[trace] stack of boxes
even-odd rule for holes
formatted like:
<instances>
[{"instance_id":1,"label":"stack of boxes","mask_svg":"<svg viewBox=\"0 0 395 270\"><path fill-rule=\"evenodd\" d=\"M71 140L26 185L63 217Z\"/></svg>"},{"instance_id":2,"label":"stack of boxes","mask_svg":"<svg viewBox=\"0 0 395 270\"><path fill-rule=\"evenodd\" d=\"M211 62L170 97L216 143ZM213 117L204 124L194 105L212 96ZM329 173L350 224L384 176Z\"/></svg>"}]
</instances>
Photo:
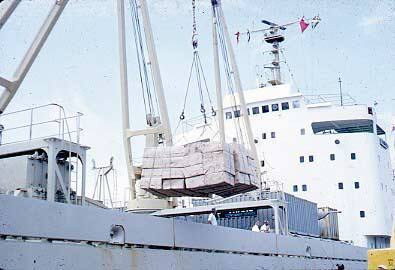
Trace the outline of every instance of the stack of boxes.
<instances>
[{"instance_id":1,"label":"stack of boxes","mask_svg":"<svg viewBox=\"0 0 395 270\"><path fill-rule=\"evenodd\" d=\"M182 196L205 197L215 194L223 197L253 190L259 188L259 182L256 175L256 166L255 161L249 153L243 146L236 144L222 144L214 142L198 142L184 146L162 147L145 148L142 167L142 177L140 185L141 188L161 197L178 197Z\"/></svg>"}]
</instances>

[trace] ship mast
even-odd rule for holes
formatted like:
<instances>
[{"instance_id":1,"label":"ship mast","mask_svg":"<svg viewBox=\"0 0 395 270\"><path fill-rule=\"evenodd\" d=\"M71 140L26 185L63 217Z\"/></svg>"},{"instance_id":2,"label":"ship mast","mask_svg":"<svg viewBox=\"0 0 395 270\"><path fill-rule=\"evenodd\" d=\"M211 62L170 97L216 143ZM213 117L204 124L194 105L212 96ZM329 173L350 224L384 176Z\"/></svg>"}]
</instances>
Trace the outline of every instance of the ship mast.
<instances>
[{"instance_id":1,"label":"ship mast","mask_svg":"<svg viewBox=\"0 0 395 270\"><path fill-rule=\"evenodd\" d=\"M282 84L281 76L280 55L280 43L284 41L285 39L280 30L285 30L285 27L276 25L276 24L264 20L261 22L271 25L271 27L265 31L264 37L264 41L272 45L272 48L270 52L272 53L273 57L272 63L264 67L267 68L271 70L272 72L272 79L268 81L271 85L278 85Z\"/></svg>"}]
</instances>

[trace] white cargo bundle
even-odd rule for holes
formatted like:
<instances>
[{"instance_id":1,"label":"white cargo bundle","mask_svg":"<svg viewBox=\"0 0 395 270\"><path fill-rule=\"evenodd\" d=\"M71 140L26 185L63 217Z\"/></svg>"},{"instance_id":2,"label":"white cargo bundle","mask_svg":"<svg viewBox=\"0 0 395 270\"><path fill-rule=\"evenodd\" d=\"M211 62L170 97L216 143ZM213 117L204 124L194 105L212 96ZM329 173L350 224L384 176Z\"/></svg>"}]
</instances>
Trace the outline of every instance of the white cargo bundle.
<instances>
[{"instance_id":1,"label":"white cargo bundle","mask_svg":"<svg viewBox=\"0 0 395 270\"><path fill-rule=\"evenodd\" d=\"M142 167L142 177L140 185L142 189L149 191L158 196L169 196L173 197L184 196L195 196L200 197L215 194L222 196L228 196L257 189L259 185L256 173L256 166L255 161L247 150L243 146L236 144L227 144L223 145L216 142L198 142L182 146L145 148Z\"/></svg>"}]
</instances>

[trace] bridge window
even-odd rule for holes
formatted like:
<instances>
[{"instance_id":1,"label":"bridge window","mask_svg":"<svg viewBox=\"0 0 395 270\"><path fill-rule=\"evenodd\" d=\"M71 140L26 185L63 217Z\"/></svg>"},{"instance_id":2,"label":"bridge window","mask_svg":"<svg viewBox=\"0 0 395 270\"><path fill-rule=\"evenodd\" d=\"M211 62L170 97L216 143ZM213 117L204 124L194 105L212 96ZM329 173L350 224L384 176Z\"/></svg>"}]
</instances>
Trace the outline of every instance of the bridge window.
<instances>
[{"instance_id":1,"label":"bridge window","mask_svg":"<svg viewBox=\"0 0 395 270\"><path fill-rule=\"evenodd\" d=\"M305 135L305 129L303 127L301 130L300 128L300 133L301 135Z\"/></svg>"},{"instance_id":2,"label":"bridge window","mask_svg":"<svg viewBox=\"0 0 395 270\"><path fill-rule=\"evenodd\" d=\"M298 186L297 185L293 185L293 191L296 192L298 191Z\"/></svg>"},{"instance_id":3,"label":"bridge window","mask_svg":"<svg viewBox=\"0 0 395 270\"><path fill-rule=\"evenodd\" d=\"M288 102L284 102L282 103L281 104L282 110L288 110L289 108L289 103Z\"/></svg>"},{"instance_id":4,"label":"bridge window","mask_svg":"<svg viewBox=\"0 0 395 270\"><path fill-rule=\"evenodd\" d=\"M268 113L269 111L269 105L266 105L262 106L262 113Z\"/></svg>"},{"instance_id":5,"label":"bridge window","mask_svg":"<svg viewBox=\"0 0 395 270\"><path fill-rule=\"evenodd\" d=\"M293 108L300 108L300 101L298 100L296 100L292 102Z\"/></svg>"},{"instance_id":6,"label":"bridge window","mask_svg":"<svg viewBox=\"0 0 395 270\"><path fill-rule=\"evenodd\" d=\"M301 156L299 157L300 163L304 163L304 156Z\"/></svg>"},{"instance_id":7,"label":"bridge window","mask_svg":"<svg viewBox=\"0 0 395 270\"><path fill-rule=\"evenodd\" d=\"M234 117L236 118L240 117L241 113L240 115L240 110L235 110L234 113Z\"/></svg>"},{"instance_id":8,"label":"bridge window","mask_svg":"<svg viewBox=\"0 0 395 270\"><path fill-rule=\"evenodd\" d=\"M253 115L258 114L259 114L259 107L253 107L252 110Z\"/></svg>"},{"instance_id":9,"label":"bridge window","mask_svg":"<svg viewBox=\"0 0 395 270\"><path fill-rule=\"evenodd\" d=\"M307 185L303 184L305 185L302 185L302 191L307 191Z\"/></svg>"},{"instance_id":10,"label":"bridge window","mask_svg":"<svg viewBox=\"0 0 395 270\"><path fill-rule=\"evenodd\" d=\"M330 160L333 160L331 161L335 160L335 154L330 154Z\"/></svg>"},{"instance_id":11,"label":"bridge window","mask_svg":"<svg viewBox=\"0 0 395 270\"><path fill-rule=\"evenodd\" d=\"M311 155L309 157L309 162L313 162L314 161L314 157L315 156Z\"/></svg>"},{"instance_id":12,"label":"bridge window","mask_svg":"<svg viewBox=\"0 0 395 270\"><path fill-rule=\"evenodd\" d=\"M248 107L247 110L248 115L250 115L250 109Z\"/></svg>"},{"instance_id":13,"label":"bridge window","mask_svg":"<svg viewBox=\"0 0 395 270\"><path fill-rule=\"evenodd\" d=\"M330 134L351 133L373 133L374 128L373 127L373 120L365 119L354 119L352 120L336 120L330 121L314 122L311 124L314 134Z\"/></svg>"},{"instance_id":14,"label":"bridge window","mask_svg":"<svg viewBox=\"0 0 395 270\"><path fill-rule=\"evenodd\" d=\"M265 164L264 160L261 160L260 164L261 162L261 167L264 167L265 165Z\"/></svg>"},{"instance_id":15,"label":"bridge window","mask_svg":"<svg viewBox=\"0 0 395 270\"><path fill-rule=\"evenodd\" d=\"M359 182L354 182L354 185L355 189L359 189L360 187L360 186Z\"/></svg>"},{"instance_id":16,"label":"bridge window","mask_svg":"<svg viewBox=\"0 0 395 270\"><path fill-rule=\"evenodd\" d=\"M356 158L356 154L355 153L351 153L351 160L355 160Z\"/></svg>"},{"instance_id":17,"label":"bridge window","mask_svg":"<svg viewBox=\"0 0 395 270\"><path fill-rule=\"evenodd\" d=\"M225 116L226 114L226 119L232 119L232 113L230 112L226 112Z\"/></svg>"},{"instance_id":18,"label":"bridge window","mask_svg":"<svg viewBox=\"0 0 395 270\"><path fill-rule=\"evenodd\" d=\"M276 136L275 132L271 132L271 138L275 138Z\"/></svg>"},{"instance_id":19,"label":"bridge window","mask_svg":"<svg viewBox=\"0 0 395 270\"><path fill-rule=\"evenodd\" d=\"M339 183L338 184L338 189L344 189L343 183L341 182Z\"/></svg>"},{"instance_id":20,"label":"bridge window","mask_svg":"<svg viewBox=\"0 0 395 270\"><path fill-rule=\"evenodd\" d=\"M360 211L360 216L361 218L365 218L365 211Z\"/></svg>"},{"instance_id":21,"label":"bridge window","mask_svg":"<svg viewBox=\"0 0 395 270\"><path fill-rule=\"evenodd\" d=\"M267 137L266 133L262 133L262 139L266 139Z\"/></svg>"},{"instance_id":22,"label":"bridge window","mask_svg":"<svg viewBox=\"0 0 395 270\"><path fill-rule=\"evenodd\" d=\"M273 104L271 105L272 111L279 111L279 105L277 104Z\"/></svg>"}]
</instances>

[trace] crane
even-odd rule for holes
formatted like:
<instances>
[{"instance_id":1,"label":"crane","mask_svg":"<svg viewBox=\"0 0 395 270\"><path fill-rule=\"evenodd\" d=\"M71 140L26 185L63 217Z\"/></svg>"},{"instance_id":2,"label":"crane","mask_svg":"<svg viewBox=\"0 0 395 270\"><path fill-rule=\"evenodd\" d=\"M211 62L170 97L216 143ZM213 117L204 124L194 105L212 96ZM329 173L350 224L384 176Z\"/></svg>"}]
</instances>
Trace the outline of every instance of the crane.
<instances>
[{"instance_id":1,"label":"crane","mask_svg":"<svg viewBox=\"0 0 395 270\"><path fill-rule=\"evenodd\" d=\"M69 0L56 0L53 5L30 46L24 55L16 70L14 72L12 78L8 79L0 76L0 86L4 87L4 91L0 94L0 115L4 112L18 90L20 86L46 41L67 4ZM11 15L20 4L21 0L5 0L0 6L0 31Z\"/></svg>"},{"instance_id":2,"label":"crane","mask_svg":"<svg viewBox=\"0 0 395 270\"><path fill-rule=\"evenodd\" d=\"M146 113L146 128L137 130L131 128L129 110L129 89L127 77L127 65L125 23L125 13L124 0L117 0L117 13L118 21L121 91L122 118L123 132L123 141L129 179L131 201L135 202L134 207L139 208L139 203L136 197L136 174L133 162L131 138L139 136L145 136L147 146L156 146L160 143L170 147L173 143L169 118L163 86L151 24L146 0L130 0L131 7L137 39L135 44L140 46L138 62L142 69L148 69L152 76L152 82L158 102L159 112L156 114ZM219 46L217 36L222 33L222 45L227 47L227 52L229 64L228 71L232 74L235 86L239 99L239 106L241 110L250 149L257 163L258 176L260 179L259 163L253 138L240 78L236 61L220 0L211 0L212 10L214 59L216 89L221 143L224 143L224 128L222 106L222 95L219 62ZM25 77L54 27L67 4L69 0L55 0L47 16L11 79L0 76L0 86L5 88L0 97L0 115L3 113L17 92ZM0 7L0 29L4 25L22 0L5 0ZM166 201L152 198L148 204L162 208L168 206ZM144 31L144 42L141 32L141 27ZM146 77L148 70L143 70ZM142 49L144 44L147 49ZM146 88L150 88L147 83Z\"/></svg>"}]
</instances>

